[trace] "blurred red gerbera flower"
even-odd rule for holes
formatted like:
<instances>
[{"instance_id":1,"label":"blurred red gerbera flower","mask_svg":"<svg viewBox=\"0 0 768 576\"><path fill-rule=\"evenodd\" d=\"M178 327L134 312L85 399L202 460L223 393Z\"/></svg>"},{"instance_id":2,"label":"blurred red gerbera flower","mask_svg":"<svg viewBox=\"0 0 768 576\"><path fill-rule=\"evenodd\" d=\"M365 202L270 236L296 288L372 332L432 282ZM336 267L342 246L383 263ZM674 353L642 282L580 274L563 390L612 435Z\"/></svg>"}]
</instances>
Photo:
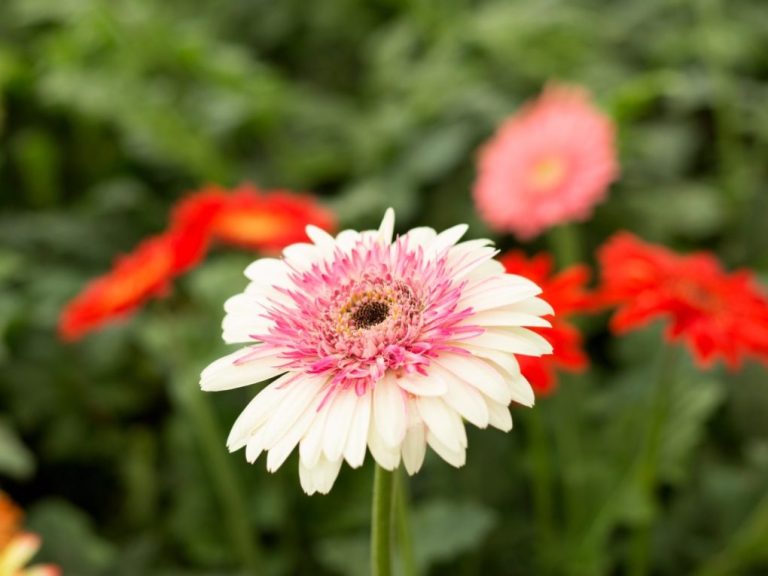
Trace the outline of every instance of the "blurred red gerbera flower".
<instances>
[{"instance_id":1,"label":"blurred red gerbera flower","mask_svg":"<svg viewBox=\"0 0 768 576\"><path fill-rule=\"evenodd\" d=\"M551 321L551 327L535 327L531 328L547 339L553 347L553 354L533 359L523 356L517 357L523 374L537 392L544 395L551 393L557 385L557 371L581 372L589 366L589 359L583 350L582 335L578 329L566 320L569 315L587 310L591 305L591 298L586 290L585 285L589 278L589 271L586 265L574 265L554 275L552 258L549 254L541 253L529 259L522 251L512 251L498 258L509 273L520 274L542 287L541 297L553 307L555 314Z\"/></svg>"},{"instance_id":2,"label":"blurred red gerbera flower","mask_svg":"<svg viewBox=\"0 0 768 576\"><path fill-rule=\"evenodd\" d=\"M142 305L148 298L165 295L170 287L170 282L175 272L175 261L176 247L183 244L183 238L168 234L146 240L132 253L119 257L110 272L90 282L81 293L68 303L62 313L59 323L59 332L65 340L74 340L110 321L127 315Z\"/></svg>"},{"instance_id":3,"label":"blurred red gerbera flower","mask_svg":"<svg viewBox=\"0 0 768 576\"><path fill-rule=\"evenodd\" d=\"M718 357L722 357L730 368L738 368L744 357L751 356L768 363L768 300L749 271L743 270L727 274L713 254L701 252L689 255L679 255L661 246L646 243L629 233L622 232L607 241L598 254L602 277L599 299L604 304L618 307L609 325L615 333L624 333L643 326L658 318L668 318L670 322L666 331L668 341L684 340L691 350L698 365L703 368L710 366Z\"/></svg>"},{"instance_id":4,"label":"blurred red gerbera flower","mask_svg":"<svg viewBox=\"0 0 768 576\"><path fill-rule=\"evenodd\" d=\"M237 245L249 249L265 251L277 251L290 244L306 240L305 227L311 224L326 230L331 230L335 227L334 216L308 196L299 196L280 190L263 193L251 185L243 185L235 190L213 220L211 232L214 239L225 243Z\"/></svg>"},{"instance_id":5,"label":"blurred red gerbera flower","mask_svg":"<svg viewBox=\"0 0 768 576\"><path fill-rule=\"evenodd\" d=\"M262 193L252 185L243 185L231 193L217 187L206 188L182 199L173 210L168 231L146 240L133 252L119 258L110 272L94 280L64 308L59 320L59 333L65 340L73 340L111 321L128 315L149 299L167 294L173 278L196 266L204 257L211 242L218 241L255 250L274 251L306 238L305 227L311 224L327 230L333 229L335 224L332 214L320 206L310 196L300 196L281 191Z\"/></svg>"}]
</instances>

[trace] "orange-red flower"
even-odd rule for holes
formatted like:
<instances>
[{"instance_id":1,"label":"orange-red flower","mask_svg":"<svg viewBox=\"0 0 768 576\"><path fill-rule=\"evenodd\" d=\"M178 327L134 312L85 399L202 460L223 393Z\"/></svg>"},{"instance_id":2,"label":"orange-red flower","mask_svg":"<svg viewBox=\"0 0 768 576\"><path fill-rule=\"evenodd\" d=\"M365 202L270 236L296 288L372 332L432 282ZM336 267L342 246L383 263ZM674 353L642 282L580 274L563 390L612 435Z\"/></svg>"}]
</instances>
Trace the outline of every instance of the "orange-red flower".
<instances>
[{"instance_id":1,"label":"orange-red flower","mask_svg":"<svg viewBox=\"0 0 768 576\"><path fill-rule=\"evenodd\" d=\"M0 550L2 550L6 545L18 532L23 515L21 511L6 494L0 491Z\"/></svg>"},{"instance_id":2,"label":"orange-red flower","mask_svg":"<svg viewBox=\"0 0 768 576\"><path fill-rule=\"evenodd\" d=\"M59 576L60 572L57 567L50 565L38 565L30 567L25 567L40 547L40 538L33 534L20 532L20 525L23 512L0 490L0 576Z\"/></svg>"},{"instance_id":3,"label":"orange-red flower","mask_svg":"<svg viewBox=\"0 0 768 576\"><path fill-rule=\"evenodd\" d=\"M118 258L113 269L108 273L91 281L79 295L67 304L61 315L59 323L59 332L65 340L74 340L112 320L125 316L139 307L149 298L167 294L170 288L170 283L175 271L175 247L181 240L171 235L164 235L147 239L133 252Z\"/></svg>"},{"instance_id":4,"label":"orange-red flower","mask_svg":"<svg viewBox=\"0 0 768 576\"><path fill-rule=\"evenodd\" d=\"M194 193L180 199L172 210L169 228L171 232L184 241L177 248L175 266L176 272L181 273L195 267L205 256L212 240L212 229L214 220L224 208L231 197L225 190L217 187L210 187Z\"/></svg>"},{"instance_id":5,"label":"orange-red flower","mask_svg":"<svg viewBox=\"0 0 768 576\"><path fill-rule=\"evenodd\" d=\"M584 265L574 265L556 274L552 272L553 264L551 256L543 252L529 259L522 251L511 251L499 258L508 272L521 275L531 280L542 288L542 298L554 307L555 315L551 320L552 328L531 328L547 339L553 347L553 354L539 358L518 356L522 373L538 393L543 394L551 393L557 385L557 371L581 372L589 366L589 360L584 351L581 332L567 320L569 315L587 310L591 304L591 299L585 287L589 277L589 269Z\"/></svg>"},{"instance_id":6,"label":"orange-red flower","mask_svg":"<svg viewBox=\"0 0 768 576\"><path fill-rule=\"evenodd\" d=\"M146 300L168 294L173 278L200 264L212 241L263 251L276 251L287 245L306 239L305 228L309 223L330 231L335 226L332 214L318 205L312 197L293 195L284 191L261 192L251 185L242 185L231 193L217 187L210 187L185 197L173 210L168 231L145 240L135 251L119 258L110 272L94 280L64 308L59 321L59 333L65 340L73 340L109 322L127 315L139 308Z\"/></svg>"},{"instance_id":7,"label":"orange-red flower","mask_svg":"<svg viewBox=\"0 0 768 576\"><path fill-rule=\"evenodd\" d=\"M768 363L768 299L755 280L751 272L744 270L726 273L714 255L703 252L686 255L679 255L661 246L646 243L625 231L610 239L600 250L598 256L601 268L602 284L599 295L601 302L618 307L609 324L614 333L624 333L643 326L658 318L666 318L670 321L665 336L670 341L683 340L689 346L699 367L708 367L721 356L730 368L737 368L745 357L751 356Z\"/></svg>"},{"instance_id":8,"label":"orange-red flower","mask_svg":"<svg viewBox=\"0 0 768 576\"><path fill-rule=\"evenodd\" d=\"M252 186L246 185L235 190L212 223L212 236L218 241L250 249L266 251L277 251L290 244L306 240L305 227L312 224L326 230L332 230L335 226L334 219L331 213L317 204L311 197L293 195L285 191L277 190L262 194Z\"/></svg>"},{"instance_id":9,"label":"orange-red flower","mask_svg":"<svg viewBox=\"0 0 768 576\"><path fill-rule=\"evenodd\" d=\"M252 185L246 183L229 193L220 188L210 187L187 197L174 210L171 227L190 239L189 245L206 246L210 240L254 250L267 251L277 251L290 244L306 240L305 227L311 224L330 231L335 227L333 215L308 196L301 196L278 190L262 192Z\"/></svg>"}]
</instances>

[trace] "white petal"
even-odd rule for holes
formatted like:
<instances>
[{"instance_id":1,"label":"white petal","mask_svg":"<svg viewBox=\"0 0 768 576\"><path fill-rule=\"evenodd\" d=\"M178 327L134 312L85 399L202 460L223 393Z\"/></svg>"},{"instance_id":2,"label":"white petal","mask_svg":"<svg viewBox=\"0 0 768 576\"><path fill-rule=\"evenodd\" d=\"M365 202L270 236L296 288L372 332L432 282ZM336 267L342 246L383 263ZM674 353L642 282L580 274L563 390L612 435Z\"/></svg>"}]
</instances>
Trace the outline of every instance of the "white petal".
<instances>
[{"instance_id":1,"label":"white petal","mask_svg":"<svg viewBox=\"0 0 768 576\"><path fill-rule=\"evenodd\" d=\"M418 425L409 427L402 445L402 459L406 470L409 475L413 475L419 471L423 463L426 451L426 431L423 425Z\"/></svg>"},{"instance_id":2,"label":"white petal","mask_svg":"<svg viewBox=\"0 0 768 576\"><path fill-rule=\"evenodd\" d=\"M247 439L246 449L245 453L246 459L249 463L254 463L264 450L262 429L259 429Z\"/></svg>"},{"instance_id":3,"label":"white petal","mask_svg":"<svg viewBox=\"0 0 768 576\"><path fill-rule=\"evenodd\" d=\"M466 449L460 447L457 449L451 448L445 445L436 435L429 431L427 434L427 441L434 451L447 462L453 466L458 468L463 466L466 461Z\"/></svg>"},{"instance_id":4,"label":"white petal","mask_svg":"<svg viewBox=\"0 0 768 576\"><path fill-rule=\"evenodd\" d=\"M293 374L287 374L273 382L260 391L248 404L236 420L227 439L227 445L230 451L236 451L243 447L251 434L264 423L285 395L286 390L280 388L281 384L293 376Z\"/></svg>"},{"instance_id":5,"label":"white petal","mask_svg":"<svg viewBox=\"0 0 768 576\"><path fill-rule=\"evenodd\" d=\"M493 246L493 241L489 239L473 239L456 244L449 252L447 262L449 267L453 267L457 263L464 260L466 257L475 253L480 253L485 248Z\"/></svg>"},{"instance_id":6,"label":"white petal","mask_svg":"<svg viewBox=\"0 0 768 576\"><path fill-rule=\"evenodd\" d=\"M264 317L266 311L253 294L240 293L230 298L225 303L224 309L227 313L222 324L224 341L228 343L254 343L253 335L267 333L273 324L272 320Z\"/></svg>"},{"instance_id":7,"label":"white petal","mask_svg":"<svg viewBox=\"0 0 768 576\"><path fill-rule=\"evenodd\" d=\"M442 398L448 406L452 408L464 418L479 428L486 428L489 422L489 416L486 401L483 395L474 387L466 383L462 380L454 376L446 371L443 378L447 384L447 392ZM434 370L443 370L435 364L432 368Z\"/></svg>"},{"instance_id":8,"label":"white petal","mask_svg":"<svg viewBox=\"0 0 768 576\"><path fill-rule=\"evenodd\" d=\"M465 290L459 303L460 307L472 307L475 312L493 309L513 304L540 294L541 290L535 283L523 278L507 274L497 277L491 277L476 285Z\"/></svg>"},{"instance_id":9,"label":"white petal","mask_svg":"<svg viewBox=\"0 0 768 576\"><path fill-rule=\"evenodd\" d=\"M458 224L439 233L424 254L428 256L439 256L445 251L456 244L466 232L468 229L468 225L464 224Z\"/></svg>"},{"instance_id":10,"label":"white petal","mask_svg":"<svg viewBox=\"0 0 768 576\"><path fill-rule=\"evenodd\" d=\"M463 440L465 433L461 419L456 412L445 404L442 399L431 397L420 397L415 400L419 413L424 421L430 432L436 436L446 446L455 452L461 449Z\"/></svg>"},{"instance_id":11,"label":"white petal","mask_svg":"<svg viewBox=\"0 0 768 576\"><path fill-rule=\"evenodd\" d=\"M288 282L289 269L282 260L275 258L262 258L253 262L245 269L244 273L246 277L255 282L266 283L274 285L286 285Z\"/></svg>"},{"instance_id":12,"label":"white petal","mask_svg":"<svg viewBox=\"0 0 768 576\"><path fill-rule=\"evenodd\" d=\"M512 400L524 406L531 407L535 405L535 394L533 388L525 377L521 374L517 374L504 379L507 381L512 393Z\"/></svg>"},{"instance_id":13,"label":"white petal","mask_svg":"<svg viewBox=\"0 0 768 576\"><path fill-rule=\"evenodd\" d=\"M318 407L322 401L323 395L319 393L314 400L307 406L302 414L299 418L281 438L269 449L266 466L268 471L273 472L277 470L284 462L290 454L296 447L316 418L319 418Z\"/></svg>"},{"instance_id":14,"label":"white petal","mask_svg":"<svg viewBox=\"0 0 768 576\"><path fill-rule=\"evenodd\" d=\"M375 414L372 413L372 420L369 427L368 446L373 457L380 466L388 470L393 470L398 466L400 459L400 446L394 448L387 445L382 439L377 428Z\"/></svg>"},{"instance_id":15,"label":"white petal","mask_svg":"<svg viewBox=\"0 0 768 576\"><path fill-rule=\"evenodd\" d=\"M330 491L338 475L342 461L340 459L336 461L329 461L324 458L320 458L314 466L309 467L301 461L299 464L299 473L301 485L305 492L309 495L316 493L326 494Z\"/></svg>"},{"instance_id":16,"label":"white petal","mask_svg":"<svg viewBox=\"0 0 768 576\"><path fill-rule=\"evenodd\" d=\"M514 326L529 327L551 327L551 323L546 319L536 315L510 311L502 309L495 309L475 314L467 318L463 323L468 325L491 326L510 327Z\"/></svg>"},{"instance_id":17,"label":"white petal","mask_svg":"<svg viewBox=\"0 0 768 576\"><path fill-rule=\"evenodd\" d=\"M489 256L498 252L491 240L485 239L477 239L463 242L455 245L449 250L447 263L449 267L453 269L457 266L462 267L468 263L478 260L487 261Z\"/></svg>"},{"instance_id":18,"label":"white petal","mask_svg":"<svg viewBox=\"0 0 768 576\"><path fill-rule=\"evenodd\" d=\"M255 299L268 305L272 302L276 302L288 306L294 305L293 299L288 295L283 292L277 290L275 286L263 280L259 282L254 281L248 284L245 289L244 293Z\"/></svg>"},{"instance_id":19,"label":"white petal","mask_svg":"<svg viewBox=\"0 0 768 576\"><path fill-rule=\"evenodd\" d=\"M328 380L328 376L308 375L301 375L296 379L286 386L286 393L279 404L269 417L264 426L264 445L266 449L272 448L290 429L296 422L308 406L321 394L324 387Z\"/></svg>"},{"instance_id":20,"label":"white petal","mask_svg":"<svg viewBox=\"0 0 768 576\"><path fill-rule=\"evenodd\" d=\"M391 244L394 230L395 214L393 208L388 208L386 210L378 231L379 238L387 244Z\"/></svg>"},{"instance_id":21,"label":"white petal","mask_svg":"<svg viewBox=\"0 0 768 576\"><path fill-rule=\"evenodd\" d=\"M508 407L489 400L488 403L489 417L490 415L489 424L492 426L502 431L507 432L511 430L513 425L510 411Z\"/></svg>"},{"instance_id":22,"label":"white petal","mask_svg":"<svg viewBox=\"0 0 768 576\"><path fill-rule=\"evenodd\" d=\"M254 351L254 347L242 349L221 358L213 362L202 371L200 379L200 388L206 391L218 391L231 389L253 384L269 379L286 372L285 368L276 367L274 365L284 363L274 355L253 358L238 364L236 362Z\"/></svg>"},{"instance_id":23,"label":"white petal","mask_svg":"<svg viewBox=\"0 0 768 576\"><path fill-rule=\"evenodd\" d=\"M505 268L498 260L487 260L469 273L466 277L471 286L493 277L505 275Z\"/></svg>"},{"instance_id":24,"label":"white petal","mask_svg":"<svg viewBox=\"0 0 768 576\"><path fill-rule=\"evenodd\" d=\"M315 263L322 259L322 253L313 244L305 243L295 243L284 248L282 253L286 263L291 268L300 272L309 269Z\"/></svg>"},{"instance_id":25,"label":"white petal","mask_svg":"<svg viewBox=\"0 0 768 576\"><path fill-rule=\"evenodd\" d=\"M379 434L386 445L390 447L398 447L404 438L406 428L406 412L405 399L394 375L388 373L373 386L373 406L374 418Z\"/></svg>"},{"instance_id":26,"label":"white petal","mask_svg":"<svg viewBox=\"0 0 768 576\"><path fill-rule=\"evenodd\" d=\"M311 239L322 255L326 258L332 255L336 245L336 241L333 236L332 236L320 228L310 224L306 229L307 236Z\"/></svg>"},{"instance_id":27,"label":"white petal","mask_svg":"<svg viewBox=\"0 0 768 576\"><path fill-rule=\"evenodd\" d=\"M485 239L480 239L462 242L451 248L448 253L447 261L447 265L451 272L451 276L455 279L461 278L470 273L478 267L487 262L498 252L493 246L492 241Z\"/></svg>"},{"instance_id":28,"label":"white petal","mask_svg":"<svg viewBox=\"0 0 768 576\"><path fill-rule=\"evenodd\" d=\"M541 336L524 328L487 328L482 335L466 340L467 344L495 349L505 352L533 356L539 356L553 352L551 344Z\"/></svg>"},{"instance_id":29,"label":"white petal","mask_svg":"<svg viewBox=\"0 0 768 576\"><path fill-rule=\"evenodd\" d=\"M299 450L301 462L306 466L311 468L317 464L322 454L323 436L329 412L327 409L321 409L305 435L301 441Z\"/></svg>"},{"instance_id":30,"label":"white petal","mask_svg":"<svg viewBox=\"0 0 768 576\"><path fill-rule=\"evenodd\" d=\"M493 400L503 404L507 404L512 400L509 388L502 375L484 360L473 356L462 356L455 354L444 354L435 360L435 362L469 385L474 387Z\"/></svg>"},{"instance_id":31,"label":"white petal","mask_svg":"<svg viewBox=\"0 0 768 576\"><path fill-rule=\"evenodd\" d=\"M344 450L344 457L350 466L354 468L361 466L364 461L371 417L371 404L372 392L368 389L365 394L357 397L354 415L347 439L347 443Z\"/></svg>"},{"instance_id":32,"label":"white petal","mask_svg":"<svg viewBox=\"0 0 768 576\"><path fill-rule=\"evenodd\" d=\"M406 374L396 380L397 384L403 390L417 396L440 396L446 393L446 384L438 377L434 377L431 373L428 377L420 374Z\"/></svg>"},{"instance_id":33,"label":"white petal","mask_svg":"<svg viewBox=\"0 0 768 576\"><path fill-rule=\"evenodd\" d=\"M409 230L403 237L407 238L408 246L413 248L420 247L425 250L433 242L437 235L437 233L433 228L427 227L419 227Z\"/></svg>"},{"instance_id":34,"label":"white petal","mask_svg":"<svg viewBox=\"0 0 768 576\"><path fill-rule=\"evenodd\" d=\"M326 458L331 461L339 460L347 443L348 437L355 413L355 409L357 405L357 395L353 389L338 391L330 406L323 408L330 411L326 421L323 442L323 452Z\"/></svg>"},{"instance_id":35,"label":"white petal","mask_svg":"<svg viewBox=\"0 0 768 576\"><path fill-rule=\"evenodd\" d=\"M555 315L555 312L551 305L539 297L533 297L504 307L503 310L540 316Z\"/></svg>"},{"instance_id":36,"label":"white petal","mask_svg":"<svg viewBox=\"0 0 768 576\"><path fill-rule=\"evenodd\" d=\"M348 229L340 232L336 237L336 245L344 252L348 252L356 245L359 238L359 233L355 230Z\"/></svg>"},{"instance_id":37,"label":"white petal","mask_svg":"<svg viewBox=\"0 0 768 576\"><path fill-rule=\"evenodd\" d=\"M474 355L493 361L494 364L502 368L511 375L520 374L520 369L519 364L513 354L500 351L488 348L474 346L462 343L462 346Z\"/></svg>"}]
</instances>

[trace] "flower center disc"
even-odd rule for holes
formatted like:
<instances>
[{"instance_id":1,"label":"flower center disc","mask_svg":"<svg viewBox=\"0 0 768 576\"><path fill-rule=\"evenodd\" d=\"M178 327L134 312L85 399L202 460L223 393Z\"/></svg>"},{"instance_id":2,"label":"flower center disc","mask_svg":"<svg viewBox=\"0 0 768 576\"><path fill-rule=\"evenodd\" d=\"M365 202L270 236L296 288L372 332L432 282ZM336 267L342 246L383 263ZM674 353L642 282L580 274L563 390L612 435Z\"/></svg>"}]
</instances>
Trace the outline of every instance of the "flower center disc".
<instances>
[{"instance_id":1,"label":"flower center disc","mask_svg":"<svg viewBox=\"0 0 768 576\"><path fill-rule=\"evenodd\" d=\"M554 156L547 156L535 163L529 175L529 182L536 193L546 193L551 191L562 183L565 173L565 165L561 158Z\"/></svg>"},{"instance_id":2,"label":"flower center disc","mask_svg":"<svg viewBox=\"0 0 768 576\"><path fill-rule=\"evenodd\" d=\"M386 303L377 301L363 303L353 314L351 320L354 327L359 329L363 329L380 324L387 318L389 311L389 307Z\"/></svg>"}]
</instances>

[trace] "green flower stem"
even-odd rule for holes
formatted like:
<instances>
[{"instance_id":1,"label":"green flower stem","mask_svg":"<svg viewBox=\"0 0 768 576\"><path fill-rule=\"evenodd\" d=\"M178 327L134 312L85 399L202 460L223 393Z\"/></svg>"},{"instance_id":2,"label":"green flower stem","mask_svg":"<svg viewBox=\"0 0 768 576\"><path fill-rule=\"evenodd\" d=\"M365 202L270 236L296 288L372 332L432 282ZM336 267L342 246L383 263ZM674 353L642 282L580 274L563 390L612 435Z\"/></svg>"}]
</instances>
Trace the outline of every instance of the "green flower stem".
<instances>
[{"instance_id":1,"label":"green flower stem","mask_svg":"<svg viewBox=\"0 0 768 576\"><path fill-rule=\"evenodd\" d=\"M696 572L696 576L727 576L746 573L751 565L756 562L765 560L768 556L768 495L766 493L753 509L751 513L729 541L726 547L719 552Z\"/></svg>"},{"instance_id":2,"label":"green flower stem","mask_svg":"<svg viewBox=\"0 0 768 576\"><path fill-rule=\"evenodd\" d=\"M391 576L391 543L394 479L394 473L383 469L377 464L375 470L372 506L371 546L371 576Z\"/></svg>"},{"instance_id":3,"label":"green flower stem","mask_svg":"<svg viewBox=\"0 0 768 576\"><path fill-rule=\"evenodd\" d=\"M223 515L231 540L243 566L251 574L262 574L259 568L260 550L252 528L246 513L247 507L244 495L225 447L224 438L218 426L215 416L203 394L195 384L198 375L182 370L176 373L172 379L171 386L172 398L177 407L186 418L190 429L195 431L208 472L211 476L215 490L223 508Z\"/></svg>"},{"instance_id":4,"label":"green flower stem","mask_svg":"<svg viewBox=\"0 0 768 576\"><path fill-rule=\"evenodd\" d=\"M536 574L546 574L550 572L548 562L554 547L554 514L553 497L554 489L550 453L551 444L549 441L541 407L531 409L529 413L529 449L532 459L531 489L533 494L534 514L537 537L537 558L538 566Z\"/></svg>"},{"instance_id":5,"label":"green flower stem","mask_svg":"<svg viewBox=\"0 0 768 576\"><path fill-rule=\"evenodd\" d=\"M646 499L655 503L654 496L658 478L659 455L662 443L664 425L667 418L671 396L671 391L675 383L675 377L677 364L680 353L679 346L672 346L665 344L662 350L659 376L656 380L651 417L651 421L638 468L638 479L641 490ZM634 533L631 544L630 553L630 576L644 576L648 574L650 569L650 541L653 525L653 515L646 525L638 527ZM655 508L652 513L655 517Z\"/></svg>"},{"instance_id":6,"label":"green flower stem","mask_svg":"<svg viewBox=\"0 0 768 576\"><path fill-rule=\"evenodd\" d=\"M404 576L418 576L418 570L416 566L414 555L410 519L409 498L407 477L404 470L401 469L395 479L395 504L396 524L397 542Z\"/></svg>"},{"instance_id":7,"label":"green flower stem","mask_svg":"<svg viewBox=\"0 0 768 576\"><path fill-rule=\"evenodd\" d=\"M578 262L582 260L582 251L581 238L578 229L572 224L561 224L550 229L547 235L547 239L551 249L555 255L557 266L561 269Z\"/></svg>"}]
</instances>

